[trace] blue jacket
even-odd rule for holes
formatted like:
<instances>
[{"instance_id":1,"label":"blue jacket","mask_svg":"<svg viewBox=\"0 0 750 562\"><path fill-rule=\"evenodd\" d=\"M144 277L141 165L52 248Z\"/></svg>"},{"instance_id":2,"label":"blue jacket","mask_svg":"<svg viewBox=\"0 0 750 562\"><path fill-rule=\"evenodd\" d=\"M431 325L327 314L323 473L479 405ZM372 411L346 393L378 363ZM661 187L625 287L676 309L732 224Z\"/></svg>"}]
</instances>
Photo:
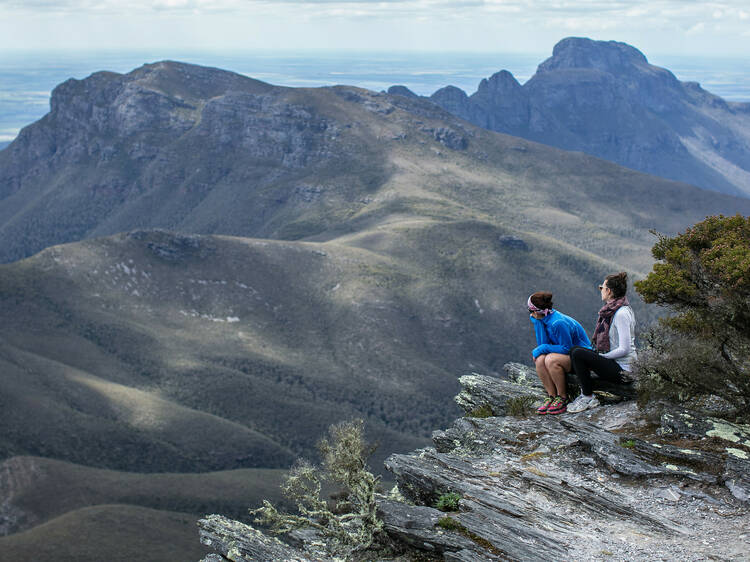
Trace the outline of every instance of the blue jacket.
<instances>
[{"instance_id":1,"label":"blue jacket","mask_svg":"<svg viewBox=\"0 0 750 562\"><path fill-rule=\"evenodd\" d=\"M530 317L532 323L534 327L536 339L538 345L533 349L532 354L535 359L540 355L551 353L568 354L573 346L591 348L591 343L582 326L576 320L553 309L553 312L540 320Z\"/></svg>"}]
</instances>

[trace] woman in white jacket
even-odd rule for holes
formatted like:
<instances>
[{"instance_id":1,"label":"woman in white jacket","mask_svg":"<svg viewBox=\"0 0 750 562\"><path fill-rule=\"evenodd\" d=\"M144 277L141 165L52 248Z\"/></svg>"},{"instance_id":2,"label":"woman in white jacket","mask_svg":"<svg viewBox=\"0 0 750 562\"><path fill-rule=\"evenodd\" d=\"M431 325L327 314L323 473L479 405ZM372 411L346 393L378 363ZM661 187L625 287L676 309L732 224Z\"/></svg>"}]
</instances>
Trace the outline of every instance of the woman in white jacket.
<instances>
[{"instance_id":1,"label":"woman in white jacket","mask_svg":"<svg viewBox=\"0 0 750 562\"><path fill-rule=\"evenodd\" d=\"M593 338L594 350L581 347L571 348L571 363L581 385L581 394L567 408L568 412L575 413L599 406L599 402L593 395L591 373L592 369L600 378L617 382L621 381L621 371L630 371L637 356L635 346L635 318L627 298L627 273L621 272L616 274L608 275L599 287L604 305L600 310Z\"/></svg>"}]
</instances>

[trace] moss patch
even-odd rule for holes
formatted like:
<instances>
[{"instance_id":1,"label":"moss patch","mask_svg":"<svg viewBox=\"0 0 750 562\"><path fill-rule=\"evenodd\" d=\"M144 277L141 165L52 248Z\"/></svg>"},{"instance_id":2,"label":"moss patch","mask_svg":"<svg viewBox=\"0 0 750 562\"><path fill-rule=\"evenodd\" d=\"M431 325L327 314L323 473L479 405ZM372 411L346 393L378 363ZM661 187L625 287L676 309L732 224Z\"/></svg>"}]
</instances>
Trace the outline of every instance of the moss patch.
<instances>
[{"instance_id":1,"label":"moss patch","mask_svg":"<svg viewBox=\"0 0 750 562\"><path fill-rule=\"evenodd\" d=\"M496 547L489 541L466 528L466 527L456 520L447 516L440 519L437 524L440 527L446 530L455 531L472 540L474 543L483 548L498 556L505 556L504 552Z\"/></svg>"},{"instance_id":2,"label":"moss patch","mask_svg":"<svg viewBox=\"0 0 750 562\"><path fill-rule=\"evenodd\" d=\"M494 416L494 413L491 407L486 403L482 404L482 405L467 413L465 417L482 418L486 418Z\"/></svg>"},{"instance_id":3,"label":"moss patch","mask_svg":"<svg viewBox=\"0 0 750 562\"><path fill-rule=\"evenodd\" d=\"M506 403L506 411L508 415L517 416L526 416L532 413L534 409L534 405L538 402L538 398L536 396L528 395L524 395L509 399Z\"/></svg>"},{"instance_id":4,"label":"moss patch","mask_svg":"<svg viewBox=\"0 0 750 562\"><path fill-rule=\"evenodd\" d=\"M522 463L525 463L543 456L547 453L545 453L540 451L536 451L531 453L530 453L519 458Z\"/></svg>"}]
</instances>

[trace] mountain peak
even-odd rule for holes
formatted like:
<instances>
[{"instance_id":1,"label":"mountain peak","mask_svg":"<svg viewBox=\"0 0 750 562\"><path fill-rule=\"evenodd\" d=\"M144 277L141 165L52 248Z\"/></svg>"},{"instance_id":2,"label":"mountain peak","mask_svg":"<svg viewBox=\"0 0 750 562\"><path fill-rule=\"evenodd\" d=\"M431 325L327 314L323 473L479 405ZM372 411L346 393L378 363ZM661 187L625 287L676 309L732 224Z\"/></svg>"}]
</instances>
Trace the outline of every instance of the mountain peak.
<instances>
[{"instance_id":1,"label":"mountain peak","mask_svg":"<svg viewBox=\"0 0 750 562\"><path fill-rule=\"evenodd\" d=\"M87 114L90 103L108 105L120 95L127 99L137 90L150 97L153 93L178 102L195 103L231 92L240 92L263 94L275 88L275 86L230 71L180 62L167 60L146 64L126 74L110 72L97 72L82 80L70 79L59 85L53 90L51 98L51 108L53 112L58 110L67 111L75 107ZM143 109L150 112L153 107Z\"/></svg>"},{"instance_id":2,"label":"mountain peak","mask_svg":"<svg viewBox=\"0 0 750 562\"><path fill-rule=\"evenodd\" d=\"M634 66L649 65L646 57L637 49L625 43L614 41L598 41L587 38L569 37L558 42L555 46L551 57L539 65L537 72L542 72L561 69L587 68L611 72L629 68Z\"/></svg>"}]
</instances>

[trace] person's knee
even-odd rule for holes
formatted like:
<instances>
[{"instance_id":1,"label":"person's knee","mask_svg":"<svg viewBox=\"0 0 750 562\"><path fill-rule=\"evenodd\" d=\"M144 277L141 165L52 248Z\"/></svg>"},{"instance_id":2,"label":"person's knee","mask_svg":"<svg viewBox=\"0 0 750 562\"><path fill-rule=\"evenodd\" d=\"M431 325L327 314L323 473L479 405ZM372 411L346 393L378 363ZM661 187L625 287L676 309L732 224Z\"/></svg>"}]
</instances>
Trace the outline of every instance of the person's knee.
<instances>
[{"instance_id":1,"label":"person's knee","mask_svg":"<svg viewBox=\"0 0 750 562\"><path fill-rule=\"evenodd\" d=\"M545 356L545 360L544 361L545 365L547 368L554 367L560 364L560 360L558 356L550 354Z\"/></svg>"},{"instance_id":2,"label":"person's knee","mask_svg":"<svg viewBox=\"0 0 750 562\"><path fill-rule=\"evenodd\" d=\"M565 372L570 371L571 367L571 361L569 356L562 355L558 354L548 355L545 359L545 367L549 370L556 371L559 369Z\"/></svg>"}]
</instances>

